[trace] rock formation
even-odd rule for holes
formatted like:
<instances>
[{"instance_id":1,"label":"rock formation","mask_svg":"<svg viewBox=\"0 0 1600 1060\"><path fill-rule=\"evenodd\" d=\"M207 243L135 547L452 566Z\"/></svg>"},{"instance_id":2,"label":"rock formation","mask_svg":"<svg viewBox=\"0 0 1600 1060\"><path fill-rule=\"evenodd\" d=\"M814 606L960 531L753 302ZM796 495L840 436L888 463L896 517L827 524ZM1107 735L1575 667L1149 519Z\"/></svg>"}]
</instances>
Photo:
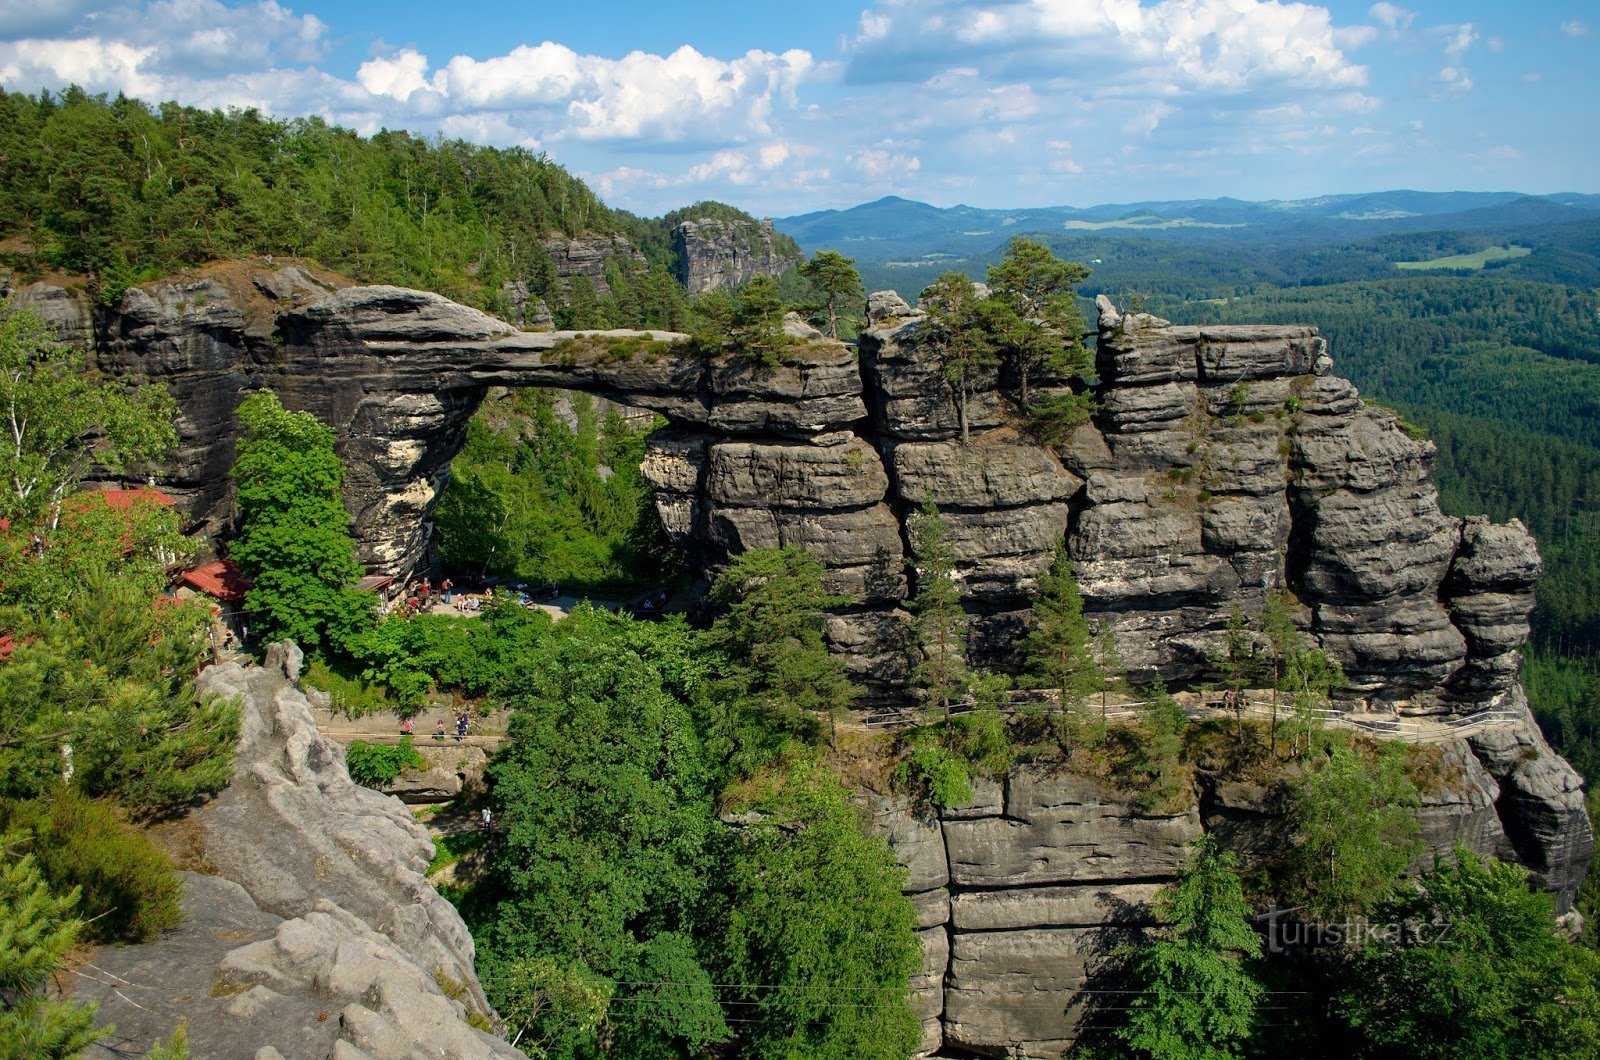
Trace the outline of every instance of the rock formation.
<instances>
[{"instance_id":1,"label":"rock formation","mask_svg":"<svg viewBox=\"0 0 1600 1060\"><path fill-rule=\"evenodd\" d=\"M140 1052L187 1020L191 1055L226 1060L332 1057L347 1060L413 1057L519 1058L522 1052L466 1023L468 1015L487 1018L491 1013L474 971L474 944L458 914L425 880L433 843L401 802L352 783L339 746L318 735L311 704L299 688L300 652L288 644L271 647L264 668L229 664L206 669L197 682L201 694L237 698L243 710L235 779L216 801L194 815L204 840L196 862L206 871L183 873L185 921L173 936L154 943L100 950L94 958L99 975L80 981L77 996L99 1001L101 1020L117 1024L117 1043Z\"/></svg>"},{"instance_id":2,"label":"rock formation","mask_svg":"<svg viewBox=\"0 0 1600 1060\"><path fill-rule=\"evenodd\" d=\"M830 639L857 676L881 693L905 676L906 513L930 497L946 516L970 619L969 654L982 665L1010 667L1038 578L1063 540L1072 553L1088 611L1111 624L1135 676L1196 679L1233 607L1255 614L1269 592L1289 587L1302 603L1304 624L1345 667L1353 693L1411 712L1469 712L1493 703L1513 686L1541 561L1523 526L1444 516L1431 477L1433 445L1409 437L1393 414L1362 404L1353 385L1337 377L1316 330L1299 326L1176 327L1144 314L1124 314L1101 298L1097 350L1099 412L1056 451L1019 434L1014 405L997 378L982 381L969 402L970 441L960 441L955 400L921 338L924 316L892 294L874 294L858 351L814 336L787 349L779 366L762 370L730 355L704 359L672 334L531 334L435 295L389 287L333 288L302 269L198 275L134 288L93 322L97 359L109 372L164 382L180 403L180 452L161 482L211 534L227 524L235 409L245 389L264 385L335 427L349 471L346 491L364 563L401 574L425 555L428 513L472 415L491 386L579 389L668 418L644 462L666 530L703 570L729 552L780 544L803 546L824 561L832 590L854 600L830 621ZM62 289L37 284L12 296L49 314L68 336L82 336L89 313Z\"/></svg>"},{"instance_id":3,"label":"rock formation","mask_svg":"<svg viewBox=\"0 0 1600 1060\"><path fill-rule=\"evenodd\" d=\"M721 288L732 289L759 275L777 277L804 260L790 241L776 234L769 219L760 222L707 218L682 221L671 233L677 264L677 277L692 296Z\"/></svg>"},{"instance_id":4,"label":"rock formation","mask_svg":"<svg viewBox=\"0 0 1600 1060\"><path fill-rule=\"evenodd\" d=\"M1250 864L1281 851L1281 804L1252 783L1202 776L1198 804L1178 813L1151 813L1131 803L1127 794L1095 780L1031 766L1018 768L1002 781L974 781L972 801L940 812L896 796L868 796L863 799L875 828L887 837L908 874L906 890L918 912L925 964L913 981L913 1003L923 1020L925 1053L952 1048L956 1055L1052 1057L1062 1055L1095 1020L1096 989L1115 986L1099 977L1113 949L1154 924L1148 904L1159 887L1175 878L1192 841L1208 831ZM1414 872L1431 867L1435 853L1449 856L1457 843L1530 867L1535 880L1557 893L1559 910L1568 909L1593 846L1577 778L1523 714L1440 744L1444 779L1425 795L1418 815L1427 849L1414 863Z\"/></svg>"},{"instance_id":5,"label":"rock formation","mask_svg":"<svg viewBox=\"0 0 1600 1060\"><path fill-rule=\"evenodd\" d=\"M892 293L873 294L859 350L808 336L765 370L731 356L701 357L672 333L530 334L434 295L390 287L333 288L302 269L201 274L131 289L115 309L93 312L63 289L37 284L11 296L46 312L67 337L92 335L98 364L114 374L165 383L179 400L181 450L162 482L213 533L227 523L235 409L245 389L266 386L335 427L350 471L346 494L365 563L399 574L424 556L428 510L488 388L533 386L583 391L666 417L643 462L666 530L700 570L712 571L727 553L771 545L803 546L824 563L830 588L853 601L829 618L828 641L867 686L887 699L906 678L907 513L930 497L947 518L970 627L967 653L981 665L1011 667L1038 580L1061 542L1070 549L1090 616L1110 624L1137 675L1197 679L1234 607L1252 615L1279 588L1295 593L1303 626L1347 668L1354 696L1376 711L1478 717L1471 736L1447 740L1450 784L1429 794L1420 814L1428 843L1442 849L1456 840L1524 863L1566 908L1594 847L1577 774L1540 739L1515 680L1541 559L1523 526L1444 516L1430 474L1434 450L1336 376L1320 336L1310 327L1179 327L1099 301L1097 413L1057 449L1028 439L1001 378L983 380L968 404L972 438L961 441L954 399L922 340L925 316ZM1030 1055L1055 1054L1074 1036L1081 991L1111 944L1140 928L1151 891L1175 873L1185 842L1210 829L1246 855L1270 841L1274 809L1247 783L1209 782L1189 812L1151 816L1089 780L1024 772L978 791L972 804L930 817L889 799L874 810L909 868L928 961L916 985L929 1041L988 1056L1025 1041ZM211 1007L274 1005L293 977L333 968L316 955L390 944L428 973L461 949L454 929L428 909L401 916L422 850L396 817L372 804L400 862L381 871L330 831L307 838L279 874L239 856L249 903L221 885L191 879L191 889L253 940L232 963L250 989ZM291 737L249 773L267 807L231 816L240 828L272 825L273 769L320 775L336 758L316 741ZM364 866L384 877L382 900L317 909L295 884L321 871L347 883ZM393 1004L352 971L342 995L339 1033L379 1035ZM289 705L297 696L275 677L266 702ZM302 941L345 933L347 948Z\"/></svg>"}]
</instances>

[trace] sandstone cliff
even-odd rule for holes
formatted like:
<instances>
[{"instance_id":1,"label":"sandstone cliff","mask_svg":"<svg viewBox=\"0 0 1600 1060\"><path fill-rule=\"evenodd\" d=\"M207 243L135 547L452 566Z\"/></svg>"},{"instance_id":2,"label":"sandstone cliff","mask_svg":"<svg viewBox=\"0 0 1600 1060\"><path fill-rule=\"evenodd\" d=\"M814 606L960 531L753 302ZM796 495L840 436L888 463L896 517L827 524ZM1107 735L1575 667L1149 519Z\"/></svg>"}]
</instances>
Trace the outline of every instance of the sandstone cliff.
<instances>
[{"instance_id":1,"label":"sandstone cliff","mask_svg":"<svg viewBox=\"0 0 1600 1060\"><path fill-rule=\"evenodd\" d=\"M1026 765L1000 781L976 781L971 802L939 812L895 796L864 796L873 824L888 840L908 872L906 891L918 911L925 965L913 982L914 1004L923 1020L925 1053L949 1048L953 1055L1055 1057L1069 1049L1084 1028L1096 1026L1095 991L1116 986L1104 977L1112 951L1154 925L1149 904L1157 889L1177 876L1192 841L1208 831L1251 866L1282 853L1281 806L1259 787L1222 776L1201 776L1197 803L1178 813L1150 813L1131 802L1126 792L1092 779ZM1594 847L1578 777L1546 744L1515 694L1508 715L1438 743L1443 779L1426 792L1417 812L1426 848L1412 869L1422 871L1460 844L1529 867L1534 880L1555 892L1560 910L1568 909Z\"/></svg>"},{"instance_id":2,"label":"sandstone cliff","mask_svg":"<svg viewBox=\"0 0 1600 1060\"><path fill-rule=\"evenodd\" d=\"M93 312L64 289L42 284L13 293L93 348L105 370L166 383L180 402L181 451L163 484L213 531L226 523L235 408L245 389L265 385L334 426L351 470L346 493L366 563L403 572L424 554L427 513L473 413L491 386L576 389L663 414L671 425L652 438L645 465L666 530L703 571L731 552L781 543L807 548L825 563L831 587L854 601L829 619L829 643L867 685L888 699L906 675L906 513L930 495L949 519L976 663L1011 667L1033 592L1060 541L1072 550L1088 610L1111 623L1134 670L1180 682L1195 678L1233 606L1256 611L1269 591L1289 586L1302 603L1301 622L1353 677L1352 694L1371 710L1474 720L1446 749L1460 781L1423 806L1424 834L1436 849L1458 840L1523 863L1567 905L1594 846L1577 775L1542 742L1515 681L1541 560L1522 525L1444 516L1430 475L1434 450L1336 376L1322 340L1311 327L1184 327L1099 304L1097 415L1057 450L1040 446L1019 431L1002 379L985 380L971 401L972 440L961 442L953 397L921 341L924 316L892 294L874 294L859 350L811 338L789 348L775 369L689 353L676 335L529 334L434 295L388 287L338 289L300 270L262 270L247 286L203 273L131 290L116 309ZM1248 853L1274 814L1247 785L1208 783L1191 811L1151 816L1089 781L1023 772L977 793L974 804L929 817L894 799L877 804L877 817L909 865L928 956L918 992L929 1040L984 1055L1025 1040L1030 1056L1057 1052L1073 1035L1077 994L1108 945L1141 925L1150 892L1174 874L1185 843L1206 828ZM421 929L399 941L437 959L449 940ZM267 908L265 917L314 917L291 902ZM339 857L321 838L306 848Z\"/></svg>"},{"instance_id":3,"label":"sandstone cliff","mask_svg":"<svg viewBox=\"0 0 1600 1060\"><path fill-rule=\"evenodd\" d=\"M892 295L874 295L859 350L813 338L789 347L780 366L761 370L732 357L704 359L669 334L605 338L526 332L437 296L385 286L337 289L294 267L229 284L206 274L129 289L117 308L94 315L61 289L38 284L12 296L49 313L68 336L93 335L99 364L111 372L164 382L179 400L181 451L161 481L212 534L227 524L235 408L245 390L262 385L334 426L349 470L346 492L364 563L396 573L424 556L428 514L471 417L490 386L536 386L585 391L666 416L645 463L667 531L702 569L729 552L786 543L811 550L827 565L831 588L855 601L830 621L829 640L870 688L891 691L905 675L906 513L930 496L947 516L970 623L969 653L979 664L1009 668L1038 578L1063 539L1072 552L1088 610L1111 623L1135 675L1193 680L1234 605L1256 612L1268 591L1293 588L1311 633L1344 665L1356 693L1412 713L1463 713L1491 705L1513 686L1541 560L1523 526L1444 516L1431 477L1433 445L1409 437L1393 415L1361 402L1354 387L1338 377L1313 327L1179 327L1100 303L1096 418L1055 451L1020 434L998 378L983 382L970 402L971 442L960 442L954 399L921 340L923 315Z\"/></svg>"},{"instance_id":4,"label":"sandstone cliff","mask_svg":"<svg viewBox=\"0 0 1600 1060\"><path fill-rule=\"evenodd\" d=\"M770 219L758 222L705 217L683 221L672 229L671 238L677 264L677 277L692 296L721 288L733 289L758 276L776 277L804 260L792 243L775 233Z\"/></svg>"},{"instance_id":5,"label":"sandstone cliff","mask_svg":"<svg viewBox=\"0 0 1600 1060\"><path fill-rule=\"evenodd\" d=\"M301 653L288 644L271 647L264 667L216 666L201 673L201 694L234 697L242 704L241 735L234 780L216 800L193 817L203 837L193 859L205 872L185 872L184 924L156 943L104 949L94 955L94 975L79 982L76 996L100 1002L100 1018L118 1029L103 1047L110 1054L139 1053L186 1020L192 1056L228 1060L440 1058L519 1058L522 1052L466 1023L467 1016L491 1014L473 968L474 944L457 912L424 879L434 846L402 802L352 783L339 746L318 735L310 703L297 685Z\"/></svg>"}]
</instances>

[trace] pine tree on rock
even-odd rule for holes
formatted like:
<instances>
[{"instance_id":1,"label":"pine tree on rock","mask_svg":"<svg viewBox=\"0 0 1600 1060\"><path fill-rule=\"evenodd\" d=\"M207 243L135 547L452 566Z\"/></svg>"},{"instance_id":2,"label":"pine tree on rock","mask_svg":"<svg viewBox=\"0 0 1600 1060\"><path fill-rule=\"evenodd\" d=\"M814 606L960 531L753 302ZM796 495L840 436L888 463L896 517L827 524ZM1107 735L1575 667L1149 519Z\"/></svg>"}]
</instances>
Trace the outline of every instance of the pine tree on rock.
<instances>
[{"instance_id":1,"label":"pine tree on rock","mask_svg":"<svg viewBox=\"0 0 1600 1060\"><path fill-rule=\"evenodd\" d=\"M915 641L919 650L912 677L914 690L925 705L939 707L948 723L951 705L965 696L973 679L964 658L963 647L967 623L959 588L954 579L955 554L947 539L948 526L930 496L908 522L916 580L916 593L908 605L915 616Z\"/></svg>"},{"instance_id":2,"label":"pine tree on rock","mask_svg":"<svg viewBox=\"0 0 1600 1060\"><path fill-rule=\"evenodd\" d=\"M823 296L823 307L826 311L829 337L839 339L839 308L844 299L854 298L859 299L862 295L862 282L860 274L855 268L855 259L846 257L834 251L818 250L810 260L800 266L800 273L811 281Z\"/></svg>"},{"instance_id":3,"label":"pine tree on rock","mask_svg":"<svg viewBox=\"0 0 1600 1060\"><path fill-rule=\"evenodd\" d=\"M47 979L63 965L67 952L74 946L82 923L71 915L78 892L60 898L52 895L30 856L12 858L9 851L0 866L0 1056L41 1060L64 1060L75 1057L110 1031L94 1029L95 1006L51 1000L44 994Z\"/></svg>"},{"instance_id":4,"label":"pine tree on rock","mask_svg":"<svg viewBox=\"0 0 1600 1060\"><path fill-rule=\"evenodd\" d=\"M1219 850L1213 837L1205 835L1196 843L1183 873L1152 903L1157 920L1166 925L1154 941L1122 950L1139 991L1131 998L1127 1023L1116 1032L1137 1056L1163 1060L1221 1060L1241 1056L1254 1031L1265 989L1252 971L1263 944L1250 923L1251 908L1243 893L1232 855Z\"/></svg>"},{"instance_id":5,"label":"pine tree on rock","mask_svg":"<svg viewBox=\"0 0 1600 1060\"><path fill-rule=\"evenodd\" d=\"M1080 705L1102 685L1101 669L1096 659L1091 629L1083 614L1083 603L1072 569L1071 559L1064 544L1058 547L1052 567L1040 580L1040 594L1033 607L1035 627L1024 641L1026 673L1038 686L1055 690L1058 711Z\"/></svg>"}]
</instances>

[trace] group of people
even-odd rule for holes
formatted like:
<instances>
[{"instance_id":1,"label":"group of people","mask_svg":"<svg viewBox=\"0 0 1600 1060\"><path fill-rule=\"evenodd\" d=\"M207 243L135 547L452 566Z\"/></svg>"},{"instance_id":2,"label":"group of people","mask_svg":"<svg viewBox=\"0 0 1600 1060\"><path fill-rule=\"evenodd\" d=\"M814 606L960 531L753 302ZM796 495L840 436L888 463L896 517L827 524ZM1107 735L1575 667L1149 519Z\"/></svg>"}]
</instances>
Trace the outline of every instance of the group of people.
<instances>
[{"instance_id":1,"label":"group of people","mask_svg":"<svg viewBox=\"0 0 1600 1060\"><path fill-rule=\"evenodd\" d=\"M455 739L464 741L470 726L470 716L468 711L464 709L457 714L455 725ZM445 720L441 716L431 737L435 740L444 740L449 737ZM401 729L402 734L408 736L413 734L413 720L410 716L402 720Z\"/></svg>"}]
</instances>

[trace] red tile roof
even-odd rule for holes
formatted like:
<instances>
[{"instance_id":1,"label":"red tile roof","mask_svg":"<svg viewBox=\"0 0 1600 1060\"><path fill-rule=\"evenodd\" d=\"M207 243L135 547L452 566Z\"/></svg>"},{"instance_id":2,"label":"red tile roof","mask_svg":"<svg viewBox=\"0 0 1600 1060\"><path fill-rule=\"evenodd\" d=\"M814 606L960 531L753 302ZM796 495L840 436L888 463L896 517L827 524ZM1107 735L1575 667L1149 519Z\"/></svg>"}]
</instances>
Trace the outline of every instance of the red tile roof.
<instances>
[{"instance_id":1,"label":"red tile roof","mask_svg":"<svg viewBox=\"0 0 1600 1060\"><path fill-rule=\"evenodd\" d=\"M237 564L230 560L219 560L183 573L179 576L178 581L227 603L234 604L242 602L245 593L251 586L250 581L242 575Z\"/></svg>"},{"instance_id":2,"label":"red tile roof","mask_svg":"<svg viewBox=\"0 0 1600 1060\"><path fill-rule=\"evenodd\" d=\"M176 505L175 499L161 491L152 487L141 487L130 489L114 489L87 491L74 495L68 499L68 503L80 506L97 498L112 510L129 510L141 504L147 504L171 507Z\"/></svg>"}]
</instances>

